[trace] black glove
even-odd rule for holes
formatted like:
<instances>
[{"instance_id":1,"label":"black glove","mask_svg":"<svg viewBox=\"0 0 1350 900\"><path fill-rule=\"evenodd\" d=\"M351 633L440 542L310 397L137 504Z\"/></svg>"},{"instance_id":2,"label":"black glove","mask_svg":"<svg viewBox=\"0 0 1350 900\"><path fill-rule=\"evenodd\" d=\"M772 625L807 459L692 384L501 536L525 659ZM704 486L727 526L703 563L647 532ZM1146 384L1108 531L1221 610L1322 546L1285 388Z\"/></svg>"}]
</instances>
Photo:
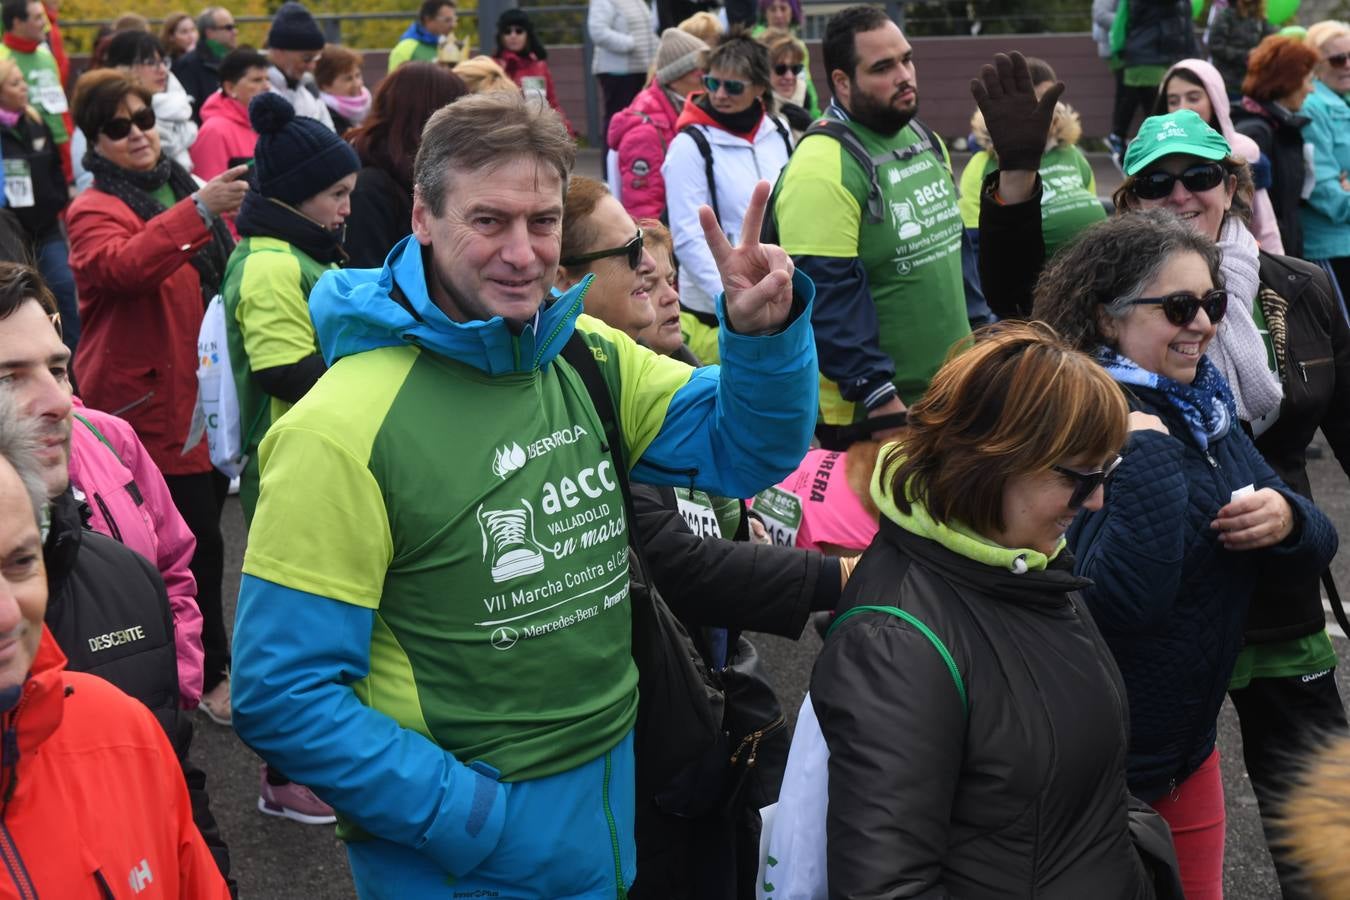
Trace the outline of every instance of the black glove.
<instances>
[{"instance_id":1,"label":"black glove","mask_svg":"<svg viewBox=\"0 0 1350 900\"><path fill-rule=\"evenodd\" d=\"M993 65L982 66L980 78L970 81L971 92L984 118L1002 171L1039 170L1057 101L1065 89L1063 83L1058 82L1037 101L1025 58L1017 51L1010 55L996 54Z\"/></svg>"},{"instance_id":2,"label":"black glove","mask_svg":"<svg viewBox=\"0 0 1350 900\"><path fill-rule=\"evenodd\" d=\"M780 102L780 111L787 120L790 127L796 131L805 131L815 119L809 111L798 105L787 102Z\"/></svg>"}]
</instances>

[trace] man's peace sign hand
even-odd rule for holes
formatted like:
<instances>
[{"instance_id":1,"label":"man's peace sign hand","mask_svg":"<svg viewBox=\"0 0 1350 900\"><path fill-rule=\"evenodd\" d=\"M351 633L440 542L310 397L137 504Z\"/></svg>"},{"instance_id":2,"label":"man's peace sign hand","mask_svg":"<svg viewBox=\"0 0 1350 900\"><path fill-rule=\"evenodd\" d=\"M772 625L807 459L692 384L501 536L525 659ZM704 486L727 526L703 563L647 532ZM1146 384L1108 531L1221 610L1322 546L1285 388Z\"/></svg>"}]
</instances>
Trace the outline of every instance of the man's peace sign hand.
<instances>
[{"instance_id":1,"label":"man's peace sign hand","mask_svg":"<svg viewBox=\"0 0 1350 900\"><path fill-rule=\"evenodd\" d=\"M778 245L760 243L759 235L772 187L766 180L755 185L742 225L739 245L733 248L723 232L711 208L705 205L699 208L699 216L706 240L719 270L725 292L725 309L728 326L737 333L751 335L771 333L781 328L789 315L793 297L792 280L794 265L789 255Z\"/></svg>"}]
</instances>

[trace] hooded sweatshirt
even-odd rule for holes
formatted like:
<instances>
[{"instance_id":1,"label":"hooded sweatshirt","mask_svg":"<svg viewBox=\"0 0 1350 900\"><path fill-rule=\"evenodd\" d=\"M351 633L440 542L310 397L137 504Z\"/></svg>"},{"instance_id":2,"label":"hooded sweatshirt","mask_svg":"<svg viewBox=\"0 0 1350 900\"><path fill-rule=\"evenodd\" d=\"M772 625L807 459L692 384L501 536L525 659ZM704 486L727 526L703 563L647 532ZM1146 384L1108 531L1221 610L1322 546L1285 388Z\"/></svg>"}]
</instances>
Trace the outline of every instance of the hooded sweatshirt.
<instances>
[{"instance_id":1,"label":"hooded sweatshirt","mask_svg":"<svg viewBox=\"0 0 1350 900\"><path fill-rule=\"evenodd\" d=\"M1203 60L1191 58L1181 60L1168 70L1160 85L1160 90L1165 90L1168 80L1176 69L1181 68L1191 71L1202 81L1212 109L1214 121L1211 123L1227 140L1235 156L1246 160L1254 166L1261 160L1261 151L1253 139L1237 131L1232 122L1230 106L1222 76L1212 64ZM1266 188L1259 188L1253 196L1250 230L1264 251L1278 255L1285 254L1275 213Z\"/></svg>"},{"instance_id":2,"label":"hooded sweatshirt","mask_svg":"<svg viewBox=\"0 0 1350 900\"><path fill-rule=\"evenodd\" d=\"M232 677L235 728L270 762L337 808L359 891L394 879L408 895L442 890L449 873L458 891L553 897L617 895L632 877L632 731L637 709L637 676L630 650L627 517L600 421L576 370L559 353L575 332L595 358L611 391L633 479L744 497L790 472L810 441L817 383L809 317L814 285L798 272L793 287L804 304L779 334L753 338L721 329L723 366L697 370L639 347L624 335L580 313L590 280L545 301L531 320L512 326L500 319L451 321L428 293L424 249L410 236L393 248L383 269L327 271L309 295L309 310L329 371L269 432L261 447L262 488L244 565Z\"/></svg>"},{"instance_id":3,"label":"hooded sweatshirt","mask_svg":"<svg viewBox=\"0 0 1350 900\"><path fill-rule=\"evenodd\" d=\"M229 159L253 158L257 136L250 123L246 109L240 102L217 90L201 106L202 123L197 138L190 151L196 176L205 180L210 180L228 169Z\"/></svg>"},{"instance_id":4,"label":"hooded sweatshirt","mask_svg":"<svg viewBox=\"0 0 1350 900\"><path fill-rule=\"evenodd\" d=\"M1077 144L1082 132L1079 116L1073 108L1062 102L1057 104L1039 171L1043 189L1041 205L1042 227L1047 258L1083 230L1106 218L1106 213L1096 194L1095 178L1091 166ZM984 178L999 166L982 113L977 110L972 117L971 124L976 140L983 149L972 156L961 175L959 205L966 229L977 229L979 225L979 194Z\"/></svg>"}]
</instances>

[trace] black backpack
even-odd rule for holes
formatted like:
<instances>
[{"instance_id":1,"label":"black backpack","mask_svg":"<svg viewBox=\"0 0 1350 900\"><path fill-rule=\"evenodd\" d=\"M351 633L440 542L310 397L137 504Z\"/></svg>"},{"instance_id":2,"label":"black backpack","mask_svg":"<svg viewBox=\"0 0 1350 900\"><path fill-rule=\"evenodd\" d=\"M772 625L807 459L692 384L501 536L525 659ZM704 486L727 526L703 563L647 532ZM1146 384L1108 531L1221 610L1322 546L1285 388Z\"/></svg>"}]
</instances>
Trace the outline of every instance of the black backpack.
<instances>
[{"instance_id":1,"label":"black backpack","mask_svg":"<svg viewBox=\"0 0 1350 900\"><path fill-rule=\"evenodd\" d=\"M919 141L902 150L889 150L874 156L867 150L854 132L841 120L821 117L814 122L802 136L802 141L813 135L825 135L839 142L843 148L862 167L870 185L865 206L866 221L870 224L879 224L885 217L881 186L876 173L882 164L894 161L905 161L924 152L932 152L943 165L947 164L936 134L918 119L912 119L910 123L920 137ZM778 244L778 232L775 215L772 208L787 172L786 166L780 174L772 194L769 214L765 216L761 232L761 242Z\"/></svg>"},{"instance_id":2,"label":"black backpack","mask_svg":"<svg viewBox=\"0 0 1350 900\"><path fill-rule=\"evenodd\" d=\"M719 224L722 220L717 199L713 156L710 144L700 127L695 125L687 125L678 132L690 136L696 145L704 162L705 173L711 206ZM789 131L777 117L770 116L790 158L794 150Z\"/></svg>"}]
</instances>

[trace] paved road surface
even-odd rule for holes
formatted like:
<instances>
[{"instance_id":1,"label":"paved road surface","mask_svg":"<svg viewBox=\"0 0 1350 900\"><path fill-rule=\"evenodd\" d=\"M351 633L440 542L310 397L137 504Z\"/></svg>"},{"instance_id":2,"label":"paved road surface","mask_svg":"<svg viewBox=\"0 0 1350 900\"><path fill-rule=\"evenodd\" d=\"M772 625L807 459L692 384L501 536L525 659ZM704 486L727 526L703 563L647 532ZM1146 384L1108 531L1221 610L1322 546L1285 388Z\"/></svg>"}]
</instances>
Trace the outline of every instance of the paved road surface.
<instances>
[{"instance_id":1,"label":"paved road surface","mask_svg":"<svg viewBox=\"0 0 1350 900\"><path fill-rule=\"evenodd\" d=\"M354 896L343 849L328 827L305 826L257 813L258 761L231 732L197 715L198 735L194 750L198 762L210 775L209 785L215 809L234 856L234 869L243 898L302 898L343 900ZM1227 707L1221 720L1220 743L1229 811L1226 892L1230 900L1268 900L1279 895L1260 829L1253 796L1240 763L1240 739L1231 709ZM820 642L812 632L796 643L766 636L758 640L784 701L784 707L796 713ZM1350 535L1350 492L1338 467L1328 454L1312 464L1314 491L1343 534ZM237 501L232 497L225 514L227 553L227 614L232 620L243 542L242 519ZM1339 638L1335 641L1342 664L1337 675L1343 696L1350 693L1350 644ZM1093 159L1102 193L1109 193L1117 179L1107 160ZM599 155L587 150L579 161L578 172L598 175ZM1342 553L1335 566L1339 583L1350 586L1350 555Z\"/></svg>"}]
</instances>

